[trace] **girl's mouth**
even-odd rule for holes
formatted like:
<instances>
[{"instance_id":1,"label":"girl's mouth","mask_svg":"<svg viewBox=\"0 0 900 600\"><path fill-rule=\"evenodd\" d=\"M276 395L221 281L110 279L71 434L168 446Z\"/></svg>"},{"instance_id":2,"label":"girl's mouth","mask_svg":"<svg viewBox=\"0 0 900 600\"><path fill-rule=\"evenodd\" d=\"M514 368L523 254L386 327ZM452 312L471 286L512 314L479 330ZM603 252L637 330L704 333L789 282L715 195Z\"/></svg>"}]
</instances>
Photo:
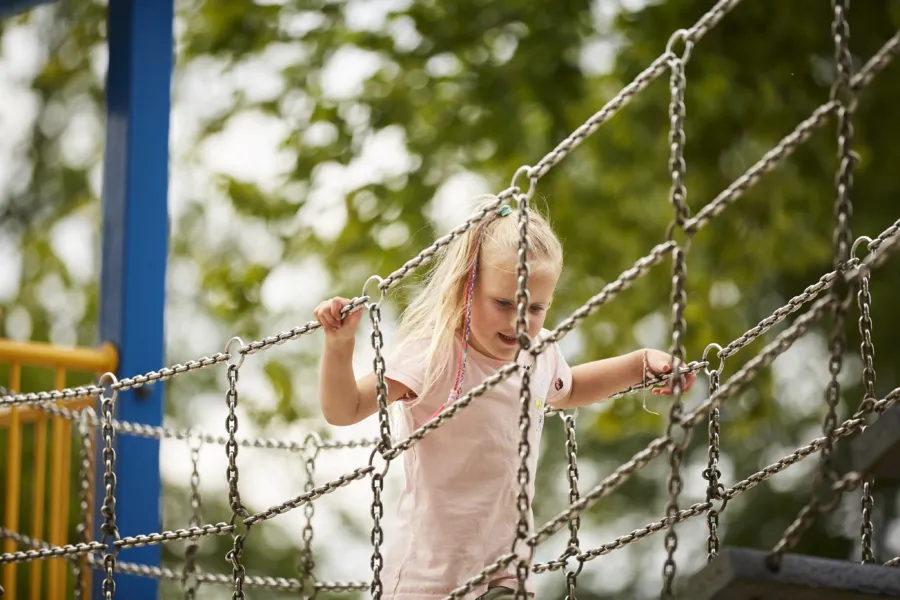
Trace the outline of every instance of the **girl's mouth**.
<instances>
[{"instance_id":1,"label":"girl's mouth","mask_svg":"<svg viewBox=\"0 0 900 600\"><path fill-rule=\"evenodd\" d=\"M498 332L498 336L504 344L509 346L513 346L517 345L517 341L515 337L506 335Z\"/></svg>"}]
</instances>

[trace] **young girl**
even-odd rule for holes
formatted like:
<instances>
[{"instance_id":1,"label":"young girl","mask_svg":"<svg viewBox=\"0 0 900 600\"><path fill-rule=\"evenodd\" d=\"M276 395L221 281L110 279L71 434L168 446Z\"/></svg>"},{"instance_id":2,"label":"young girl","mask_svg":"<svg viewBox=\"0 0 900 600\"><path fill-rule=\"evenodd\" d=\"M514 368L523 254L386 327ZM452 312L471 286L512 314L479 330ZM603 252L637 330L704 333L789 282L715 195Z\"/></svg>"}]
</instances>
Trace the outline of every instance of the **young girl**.
<instances>
[{"instance_id":1,"label":"young girl","mask_svg":"<svg viewBox=\"0 0 900 600\"><path fill-rule=\"evenodd\" d=\"M519 419L521 377L517 373L485 393L403 454L406 483L399 500L398 523L385 535L384 597L394 600L432 600L441 598L511 550L517 522ZM506 205L451 242L437 255L424 287L400 318L397 346L385 359L389 402L400 403L404 436L432 419L445 407L516 358L518 211ZM524 352L517 361L531 370L531 417L529 470L535 473L545 405L566 410L599 401L623 389L670 370L671 356L658 350L640 350L621 356L570 367L554 342L534 361ZM338 297L322 302L313 313L326 332L319 382L320 402L325 419L332 425L352 425L377 412L375 373L370 373L355 381L352 364L356 331L363 311L353 312L341 320L340 311L350 300ZM529 209L530 253L528 335L533 340L541 332L563 264L562 246L545 218ZM516 587L515 562L466 597L485 599L512 598ZM686 375L683 388L690 389L695 377ZM528 498L534 498L534 478L532 474ZM656 388L653 394L671 394L670 389Z\"/></svg>"}]
</instances>

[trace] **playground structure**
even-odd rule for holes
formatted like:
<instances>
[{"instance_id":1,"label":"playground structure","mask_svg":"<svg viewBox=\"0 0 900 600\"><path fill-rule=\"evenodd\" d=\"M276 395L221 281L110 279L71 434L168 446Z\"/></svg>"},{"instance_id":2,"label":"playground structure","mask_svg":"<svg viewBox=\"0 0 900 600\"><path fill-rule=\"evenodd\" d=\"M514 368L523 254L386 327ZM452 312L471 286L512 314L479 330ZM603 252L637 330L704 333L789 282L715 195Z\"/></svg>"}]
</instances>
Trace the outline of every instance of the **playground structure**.
<instances>
[{"instance_id":1,"label":"playground structure","mask_svg":"<svg viewBox=\"0 0 900 600\"><path fill-rule=\"evenodd\" d=\"M845 583L860 587L874 576L880 591L900 591L900 571L871 564L871 510L864 507L863 566L843 561L805 562L786 554L816 517L828 509L816 495L771 554L718 550L717 517L731 499L815 452L823 454L821 485L835 493L829 500L861 487L870 504L872 479L884 466L885 451L871 452L872 443L860 445L856 470L840 476L828 461L834 443L871 425L862 441L879 434L891 450L891 432L876 428L900 396L896 389L880 400L876 399L868 292L870 273L887 259L900 240L900 219L872 238L849 238L849 224L852 166L849 104L900 51L900 31L857 74L851 75L844 3L835 2L836 57L840 72L834 95L733 184L692 218L684 202L684 63L695 44L739 2L722 0L691 28L676 32L662 55L585 124L534 166L521 167L491 209L511 201L527 207L540 178L633 97L663 73L670 72L673 221L665 240L553 330L552 339L559 339L657 264L673 258L672 347L677 366L669 382L676 392L667 432L583 496L578 491L574 416L565 415L571 505L538 531L517 531L512 551L449 595L458 599L497 570L515 562L521 574L564 570L570 600L574 600L577 576L588 561L665 529L667 558L664 574L664 598L674 595L676 524L704 513L708 514L710 567L694 578L691 598L738 598L740 593L779 598L791 576L809 582L809 571L836 594ZM20 465L22 423L34 423L37 438L47 435L47 420L53 419L51 469L64 468L69 427L78 420L84 449L97 448L83 456L81 480L84 539L75 544L64 543L67 518L51 516L47 544L41 538L42 523L34 522L32 536L21 535L15 500L6 504L3 586L14 594L14 564L31 561L31 577L40 579L41 558L56 558L49 567L52 590L61 590L57 573L67 568L63 557L80 565L77 581L89 581L92 568L103 568L105 578L93 577L94 595L156 598L155 579L162 577L234 585L234 597L243 597L243 587L257 585L308 592L370 589L374 598L380 598L381 492L384 474L373 464L377 455L388 463L502 380L520 371L510 364L454 404L439 418L402 441L393 440L389 429L381 358L380 305L385 293L448 242L486 217L487 211L476 214L386 278L371 278L349 308L369 310L379 379L379 438L359 444L375 446L369 464L289 501L256 514L249 514L239 499L237 447L266 442L237 439L238 370L247 356L314 332L319 326L312 322L247 345L235 337L222 354L162 369L162 296L165 267L165 186L141 190L136 179L147 174L132 168L136 154L158 148L160 131L117 129L120 119L110 118L109 145L124 144L125 153L108 153L104 208L113 235L104 234L102 338L113 346L68 352L36 344L0 346L0 356L11 363L10 393L0 398L8 439L8 464ZM736 201L742 193L833 117L839 122L839 163L834 269L744 335L727 346L711 343L700 361L687 362L681 342L684 327L686 260L690 237ZM843 324L849 306L842 299L857 286L861 329L867 342L862 348L866 394L856 414L840 425L836 417L836 372L829 390L825 435L774 464L727 489L718 479L718 418L721 404L827 313ZM202 439L224 445L229 458L229 499L234 514L230 524L201 525L198 519L188 529L158 533L159 500L158 482L129 477L129 460L140 460L144 471L160 437L192 438L195 434L163 428L159 381L223 363L227 365L229 418L227 438L205 434ZM328 584L313 581L311 564L303 579L292 581L247 577L241 563L242 543L254 526L361 478L371 478L373 527L372 583ZM670 458L667 517L599 548L582 552L578 540L579 515L663 452ZM159 568L157 543L231 533L234 543L231 576L199 573L179 574ZM710 458L707 500L679 511L680 463L692 428L709 418ZM139 57L125 54L128 64L112 63L114 37L111 29L109 109L127 120L138 101L134 78L147 75ZM736 374L719 385L724 360L810 302L812 307ZM161 259L151 270L133 268L135 235L121 235L150 218L150 236L162 234ZM570 546L558 560L531 566L515 551L532 548L566 525L571 529ZM19 368L25 364L50 366L58 372L55 392L22 393L17 388ZM109 20L119 17L135 35L151 35L137 15L159 24L158 5L134 0L129 13L112 1ZM709 399L687 414L681 400L681 375L702 370L710 375ZM78 368L104 375L101 384L66 388L65 370ZM311 438L301 444L286 442L279 446L315 454L325 445ZM159 323L142 311L139 323L125 299L148 302L151 317L159 310ZM520 338L521 350L537 357L549 341ZM520 300L524 299L529 264L520 258ZM6 493L19 490L16 468L7 470ZM118 551L137 547L133 563L116 562ZM375 302L365 290L375 281L382 297ZM527 221L521 221L522 249L528 244ZM527 371L523 373L522 406L527 406ZM749 572L722 565L767 566ZM22 552L8 549L16 543L39 548ZM149 351L143 333L156 323L151 339ZM713 370L709 353L714 349L721 364ZM870 252L863 260L855 256L864 243ZM112 373L147 373L118 380ZM138 147L134 139L149 136L148 145ZM750 580L740 591L723 589ZM134 198L140 198L141 210L131 211ZM157 522L146 527L137 514ZM686 47L680 57L673 49L679 43ZM674 241L679 230L689 241ZM102 478L94 458L105 467ZM525 484L531 474L519 473Z\"/></svg>"}]
</instances>

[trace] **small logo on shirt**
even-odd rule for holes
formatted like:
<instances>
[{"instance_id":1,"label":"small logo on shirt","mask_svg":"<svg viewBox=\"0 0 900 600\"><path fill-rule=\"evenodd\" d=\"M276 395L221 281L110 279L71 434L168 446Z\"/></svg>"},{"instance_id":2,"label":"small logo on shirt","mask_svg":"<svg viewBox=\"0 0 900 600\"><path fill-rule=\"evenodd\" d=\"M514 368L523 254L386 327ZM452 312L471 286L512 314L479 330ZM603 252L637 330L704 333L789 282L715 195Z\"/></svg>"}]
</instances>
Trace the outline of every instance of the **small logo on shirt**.
<instances>
[{"instance_id":1,"label":"small logo on shirt","mask_svg":"<svg viewBox=\"0 0 900 600\"><path fill-rule=\"evenodd\" d=\"M555 382L554 383L555 390L560 391L563 387L563 382L561 378L557 378Z\"/></svg>"},{"instance_id":2,"label":"small logo on shirt","mask_svg":"<svg viewBox=\"0 0 900 600\"><path fill-rule=\"evenodd\" d=\"M536 427L537 432L541 432L544 424L544 412L545 400L544 398L538 397L535 402L536 410L536 418L537 422Z\"/></svg>"}]
</instances>

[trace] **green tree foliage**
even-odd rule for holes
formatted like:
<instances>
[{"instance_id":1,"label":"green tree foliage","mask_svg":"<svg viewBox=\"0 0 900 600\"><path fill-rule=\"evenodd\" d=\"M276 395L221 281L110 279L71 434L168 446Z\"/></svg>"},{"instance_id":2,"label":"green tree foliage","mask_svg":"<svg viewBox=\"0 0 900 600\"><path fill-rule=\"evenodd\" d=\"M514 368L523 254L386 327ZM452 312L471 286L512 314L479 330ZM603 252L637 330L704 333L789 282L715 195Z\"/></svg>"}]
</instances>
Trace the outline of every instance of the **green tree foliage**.
<instances>
[{"instance_id":1,"label":"green tree foliage","mask_svg":"<svg viewBox=\"0 0 900 600\"><path fill-rule=\"evenodd\" d=\"M180 2L174 103L209 105L173 146L173 177L192 172L207 147L246 114L280 124L286 132L277 144L287 166L263 184L229 172L218 173L207 185L181 187L173 199L168 363L215 352L231 334L254 340L307 320L318 298L304 298L305 282L296 281L297 306L267 311L263 297L267 281L278 268L321 260L324 294L357 295L369 273L389 273L445 231L433 223L431 201L453 178L475 173L488 191L503 190L519 165L536 163L662 53L672 32L695 23L712 2L611 3L564 0L381 3L308 1L261 5L245 0L187 0ZM835 71L829 2L746 2L740 5L694 47L686 69L687 201L694 215L828 98ZM99 143L79 162L65 155L66 114L89 114L102 123L102 70L95 67L105 34L101 4L73 1L23 17L40 31L46 53L34 79L26 83L36 106L35 119L19 155L26 166L2 195L3 233L16 241L24 262L18 294L4 302L4 315L28 315L31 340L52 339L56 317L45 297L51 284L81 299L72 342L96 344L97 276L77 278L53 247L54 226L73 214L87 215L99 236L98 186L91 183L102 157ZM708 342L729 343L830 269L837 152L835 125L832 121L693 239L688 256L687 356L698 360ZM665 73L539 182L536 197L564 240L567 266L548 323L557 323L662 240L673 213L669 202L668 87ZM765 371L723 410L723 448L729 485L806 442L821 431L827 361L823 329L810 334L778 371ZM852 234L875 236L900 217L897 180L900 77L895 63L863 93L854 122L854 148L861 160L854 173ZM581 325L569 350L571 361L591 360L647 345L668 347L671 279L668 261ZM578 422L582 493L664 430L667 405L654 397L644 412L639 398L631 397L581 412ZM272 432L298 420L319 428L314 389L317 341L306 339L265 356L264 372L277 396L275 404L243 399L258 426ZM730 504L723 518L724 544L770 548L809 496L815 458L800 475L781 485L764 485ZM660 459L585 515L583 546L625 533L664 514L666 463ZM600 558L585 567L580 598L655 597L661 577L662 539L660 535L622 551L629 559ZM900 327L888 300L900 292L900 261L893 259L872 280L879 395L898 385L900 354L890 335ZM900 27L897 3L856 3L850 12L851 44L856 70ZM552 421L545 431L536 507L539 522L566 504L562 429ZM184 73L205 68L224 77L259 64L278 64L275 90L186 89ZM249 537L247 556L251 572L292 577L299 555L283 549L286 537L273 522L270 534ZM857 534L839 524L857 513L853 510L808 532L797 551L855 560ZM169 423L190 426L185 398L222 391L225 378L203 373L168 383ZM337 192L322 188L329 173L350 173L379 136L397 140L404 152L374 175L351 177ZM848 416L861 398L855 308L848 322L848 365L840 416ZM705 434L698 430L687 456L685 504L704 496ZM680 576L699 567L706 555L701 522L679 543ZM370 67L359 87L330 93L329 79L348 57ZM171 484L164 499L167 524L186 523L185 488ZM222 571L227 539L201 546L202 567ZM726 379L776 334L778 328L727 361ZM886 534L894 498L886 493L876 503L887 510L877 535ZM166 562L179 569L181 548L167 547ZM190 333L196 315L215 333ZM44 390L52 383L38 373L26 384ZM210 236L224 213L230 235ZM547 594L564 595L558 573L554 582ZM703 398L703 377L687 403ZM403 307L403 291L389 298L394 309ZM225 515L223 498L204 500ZM345 535L367 535L351 523Z\"/></svg>"}]
</instances>

